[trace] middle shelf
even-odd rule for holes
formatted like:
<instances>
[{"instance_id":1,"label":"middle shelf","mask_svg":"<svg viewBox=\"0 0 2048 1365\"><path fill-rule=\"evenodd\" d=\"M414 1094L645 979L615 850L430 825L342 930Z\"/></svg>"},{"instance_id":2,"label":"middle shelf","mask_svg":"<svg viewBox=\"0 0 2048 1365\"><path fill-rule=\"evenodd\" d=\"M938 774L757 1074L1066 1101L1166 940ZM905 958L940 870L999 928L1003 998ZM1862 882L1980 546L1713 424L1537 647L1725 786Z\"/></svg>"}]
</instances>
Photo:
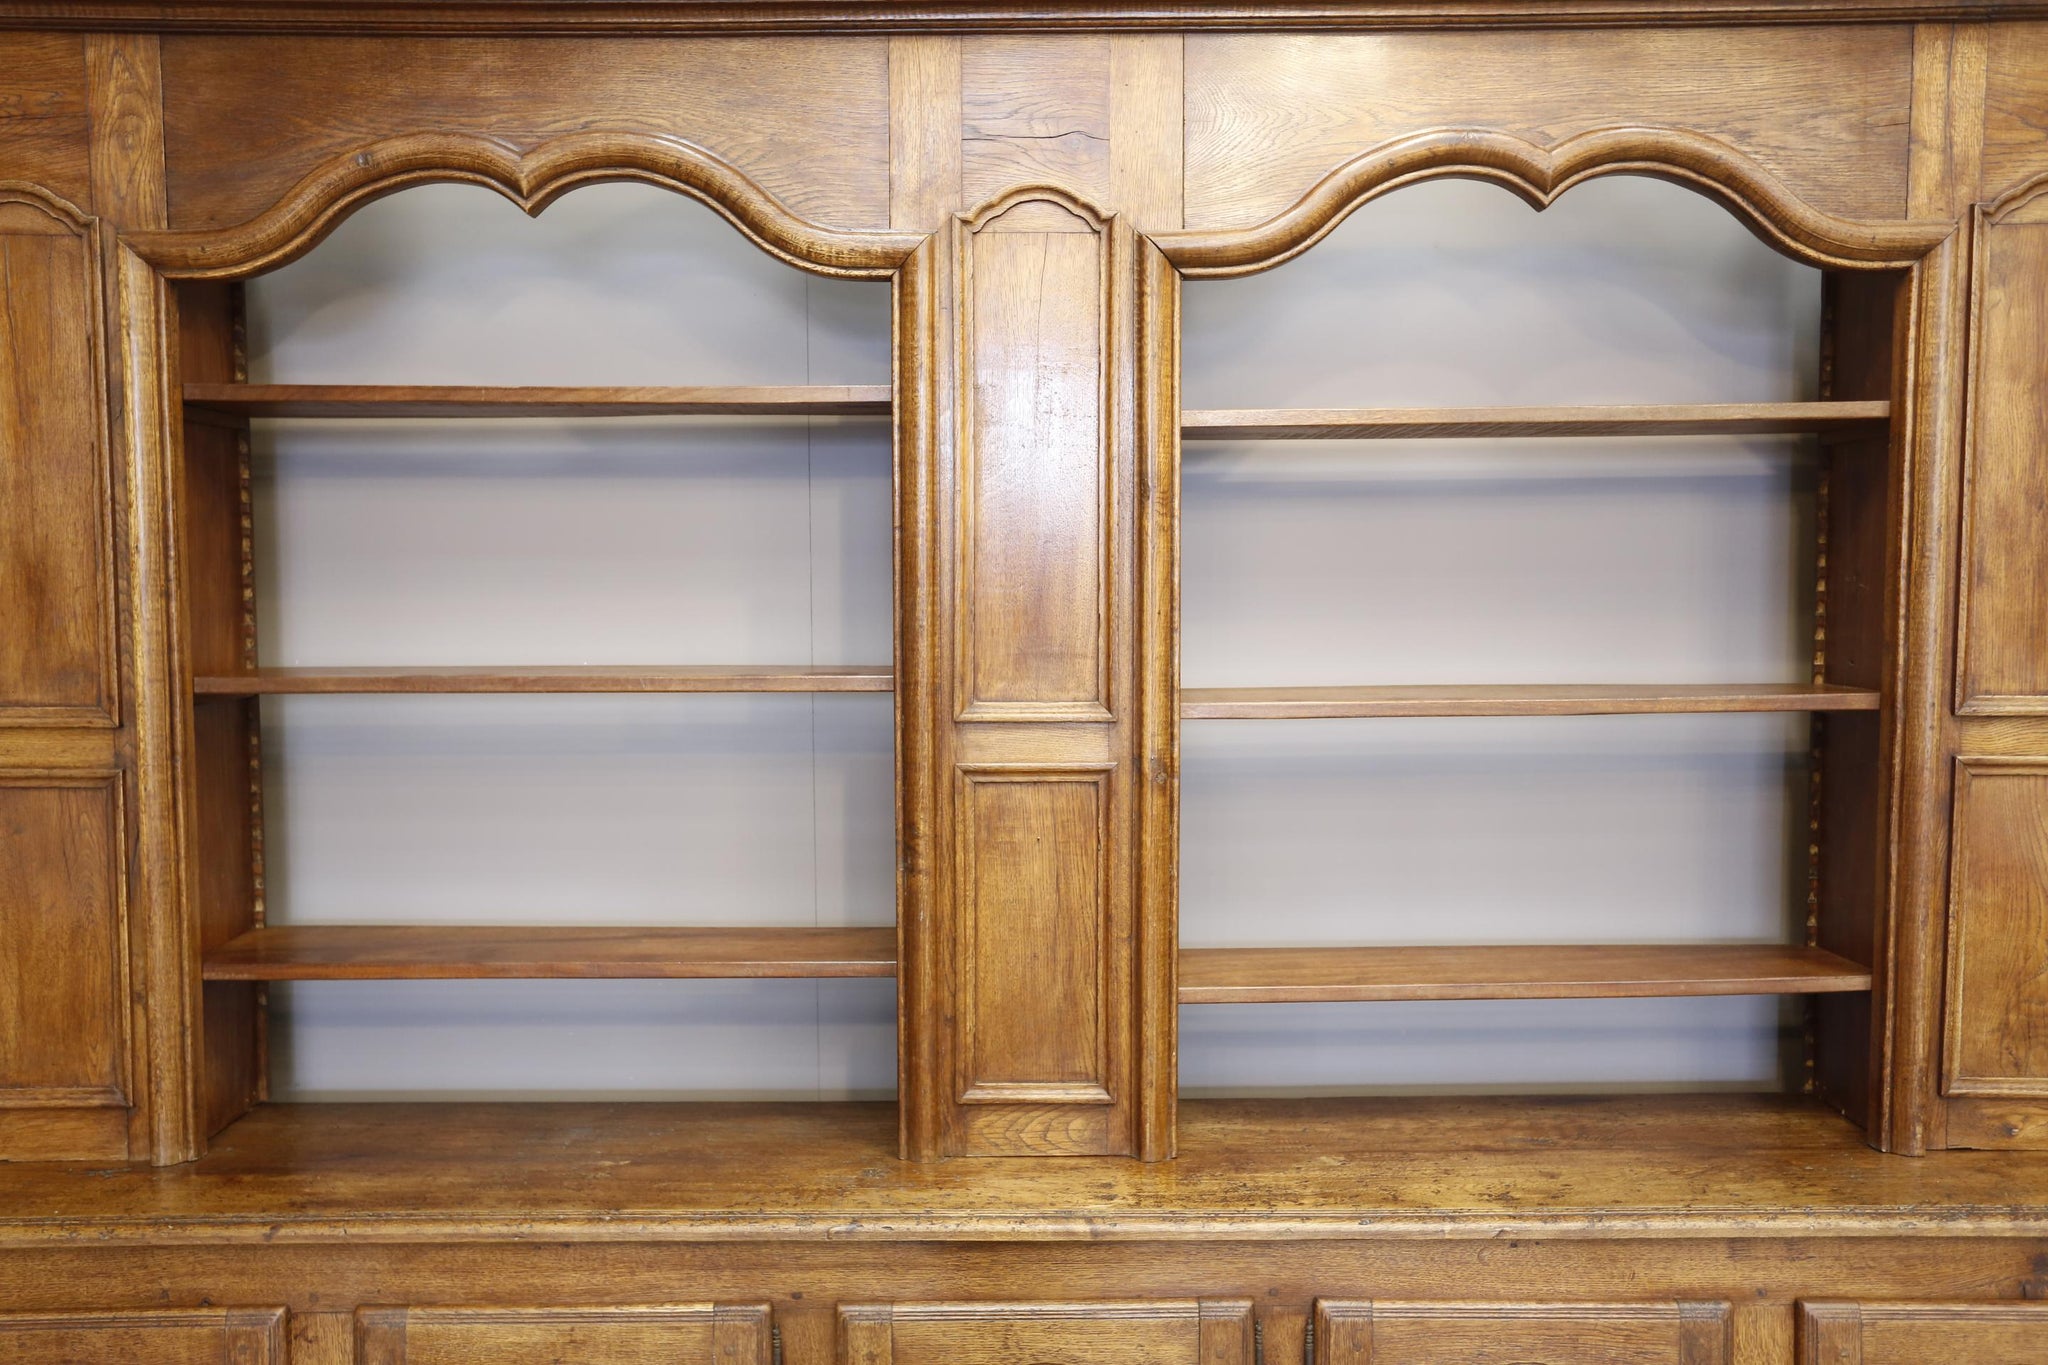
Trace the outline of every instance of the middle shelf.
<instances>
[{"instance_id":1,"label":"middle shelf","mask_svg":"<svg viewBox=\"0 0 2048 1365\"><path fill-rule=\"evenodd\" d=\"M242 696L306 694L865 692L890 692L894 685L891 665L803 665L788 665L292 667L260 668L244 672L195 676L193 687L197 695Z\"/></svg>"},{"instance_id":2,"label":"middle shelf","mask_svg":"<svg viewBox=\"0 0 2048 1365\"><path fill-rule=\"evenodd\" d=\"M1361 947L1193 948L1181 950L1179 999L1184 1003L1231 1003L1805 994L1869 990L1869 970L1822 949L1766 944L1657 944L1653 945L1490 945ZM270 926L249 931L203 956L203 976L208 981L491 979L650 979L894 977L898 936L892 927L764 927L760 928L383 926Z\"/></svg>"}]
</instances>

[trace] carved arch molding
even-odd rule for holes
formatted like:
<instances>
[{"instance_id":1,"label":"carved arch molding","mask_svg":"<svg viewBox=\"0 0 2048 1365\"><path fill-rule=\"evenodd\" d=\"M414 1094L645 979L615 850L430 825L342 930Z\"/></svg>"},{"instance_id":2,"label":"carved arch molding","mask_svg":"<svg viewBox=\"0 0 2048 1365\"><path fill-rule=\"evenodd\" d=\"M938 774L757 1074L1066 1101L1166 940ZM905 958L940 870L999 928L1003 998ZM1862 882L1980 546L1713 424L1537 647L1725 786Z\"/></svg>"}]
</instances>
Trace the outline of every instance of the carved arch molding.
<instances>
[{"instance_id":1,"label":"carved arch molding","mask_svg":"<svg viewBox=\"0 0 2048 1365\"><path fill-rule=\"evenodd\" d=\"M336 156L311 171L268 208L240 224L214 229L139 231L124 238L139 256L169 278L229 280L276 269L310 250L358 207L403 189L427 183L468 183L490 188L535 216L572 189L592 183L630 181L663 187L711 207L768 254L812 273L855 278L888 279L906 262L928 232L834 229L806 220L714 151L670 135L626 131L568 134L527 148L479 134L422 132L380 140ZM1816 209L1760 164L1721 140L1673 127L1625 126L1590 131L1547 145L1486 128L1446 128L1417 133L1360 153L1334 168L1291 206L1260 224L1226 231L1180 230L1152 234L1151 239L1185 277L1229 277L1271 269L1307 251L1360 207L1404 187L1437 178L1477 179L1502 186L1540 211L1578 184L1606 175L1633 174L1678 184L1719 202L1771 246L1810 265L1848 269L1900 268L1912 264L1955 231L1951 221L1855 221Z\"/></svg>"}]
</instances>

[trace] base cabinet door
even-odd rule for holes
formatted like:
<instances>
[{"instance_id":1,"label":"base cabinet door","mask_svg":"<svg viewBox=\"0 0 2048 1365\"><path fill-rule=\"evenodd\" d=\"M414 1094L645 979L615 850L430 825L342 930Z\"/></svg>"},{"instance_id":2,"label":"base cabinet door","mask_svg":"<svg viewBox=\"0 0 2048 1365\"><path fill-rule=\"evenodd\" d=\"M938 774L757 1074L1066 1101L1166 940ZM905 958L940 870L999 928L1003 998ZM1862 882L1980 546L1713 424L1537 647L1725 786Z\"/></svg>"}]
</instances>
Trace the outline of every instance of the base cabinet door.
<instances>
[{"instance_id":1,"label":"base cabinet door","mask_svg":"<svg viewBox=\"0 0 2048 1365\"><path fill-rule=\"evenodd\" d=\"M1987 1303L1808 1301L1799 1306L1799 1365L2048 1365L2048 1303L2022 1302Z\"/></svg>"},{"instance_id":2,"label":"base cabinet door","mask_svg":"<svg viewBox=\"0 0 2048 1365\"><path fill-rule=\"evenodd\" d=\"M765 1305L692 1305L577 1307L381 1307L360 1309L356 1317L357 1365L614 1365L773 1365L770 1311Z\"/></svg>"},{"instance_id":3,"label":"base cabinet door","mask_svg":"<svg viewBox=\"0 0 2048 1365\"><path fill-rule=\"evenodd\" d=\"M286 1365L285 1309L261 1308L52 1314L0 1314L0 1365L220 1365Z\"/></svg>"},{"instance_id":4,"label":"base cabinet door","mask_svg":"<svg viewBox=\"0 0 2048 1365\"><path fill-rule=\"evenodd\" d=\"M1182 1300L1172 1301L1045 1303L912 1303L842 1306L839 1313L839 1365L1254 1365L1253 1317L1249 1300Z\"/></svg>"},{"instance_id":5,"label":"base cabinet door","mask_svg":"<svg viewBox=\"0 0 2048 1365\"><path fill-rule=\"evenodd\" d=\"M1314 1319L1315 1365L1725 1365L1730 1358L1731 1312L1724 1302L1600 1303L1432 1303L1318 1300Z\"/></svg>"}]
</instances>

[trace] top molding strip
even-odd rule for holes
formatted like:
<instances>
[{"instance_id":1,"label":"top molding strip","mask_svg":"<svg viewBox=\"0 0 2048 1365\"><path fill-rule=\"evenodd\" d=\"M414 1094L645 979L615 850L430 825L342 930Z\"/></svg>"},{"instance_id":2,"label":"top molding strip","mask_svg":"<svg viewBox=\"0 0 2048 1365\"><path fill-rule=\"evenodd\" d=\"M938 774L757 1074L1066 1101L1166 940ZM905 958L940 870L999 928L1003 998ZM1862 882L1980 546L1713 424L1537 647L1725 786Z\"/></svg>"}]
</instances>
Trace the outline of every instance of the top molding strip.
<instances>
[{"instance_id":1,"label":"top molding strip","mask_svg":"<svg viewBox=\"0 0 2048 1365\"><path fill-rule=\"evenodd\" d=\"M0 29L245 33L519 35L655 35L852 32L934 32L1002 29L1175 30L1380 30L1482 28L1566 28L2012 20L2048 17L2048 0L1978 0L1971 4L1929 0L1325 0L1309 3L1262 0L1190 0L1176 4L1108 4L1093 0L754 0L202 0L0 0Z\"/></svg>"}]
</instances>

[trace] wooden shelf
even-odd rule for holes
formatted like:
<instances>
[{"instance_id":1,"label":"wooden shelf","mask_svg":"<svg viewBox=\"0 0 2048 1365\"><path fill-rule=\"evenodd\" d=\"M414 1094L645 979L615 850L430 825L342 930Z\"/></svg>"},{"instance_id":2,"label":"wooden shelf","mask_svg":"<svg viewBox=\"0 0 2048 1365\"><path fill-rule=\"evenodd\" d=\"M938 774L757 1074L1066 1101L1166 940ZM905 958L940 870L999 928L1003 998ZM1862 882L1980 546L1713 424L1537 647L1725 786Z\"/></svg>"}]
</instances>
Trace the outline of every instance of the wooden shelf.
<instances>
[{"instance_id":1,"label":"wooden shelf","mask_svg":"<svg viewBox=\"0 0 2048 1365\"><path fill-rule=\"evenodd\" d=\"M645 667L609 666L346 668L266 668L246 673L195 677L193 690L200 695L531 693L715 693L890 692L894 677L889 665L734 665Z\"/></svg>"},{"instance_id":2,"label":"wooden shelf","mask_svg":"<svg viewBox=\"0 0 2048 1365\"><path fill-rule=\"evenodd\" d=\"M249 416L313 418L496 418L662 416L855 416L886 415L892 407L889 386L502 387L349 385L265 385L222 383L185 384L182 397L188 410Z\"/></svg>"},{"instance_id":3,"label":"wooden shelf","mask_svg":"<svg viewBox=\"0 0 2048 1365\"><path fill-rule=\"evenodd\" d=\"M1180 715L1184 719L1268 719L1605 715L1667 713L1820 712L1878 709L1878 692L1834 685L1792 684L1695 685L1685 684L1609 685L1555 684L1513 685L1196 688L1181 691Z\"/></svg>"},{"instance_id":4,"label":"wooden shelf","mask_svg":"<svg viewBox=\"0 0 2048 1365\"><path fill-rule=\"evenodd\" d=\"M212 981L492 979L648 979L892 977L898 948L895 928L776 928L372 926L274 926L253 930L204 955L202 977Z\"/></svg>"},{"instance_id":5,"label":"wooden shelf","mask_svg":"<svg viewBox=\"0 0 2048 1365\"><path fill-rule=\"evenodd\" d=\"M1184 411L1183 441L1347 439L1495 438L1779 434L1860 434L1881 430L1891 414L1888 401L1685 405L1392 409L1225 409Z\"/></svg>"},{"instance_id":6,"label":"wooden shelf","mask_svg":"<svg viewBox=\"0 0 2048 1365\"><path fill-rule=\"evenodd\" d=\"M194 1241L274 1250L286 1245L425 1242L620 1243L644 1265L657 1247L695 1241L744 1268L778 1255L763 1239L880 1243L1040 1239L1164 1243L1262 1239L1315 1260L1360 1239L1734 1237L1976 1236L2006 1239L2018 1275L2029 1252L2016 1239L2048 1237L2048 1158L2037 1152L1949 1150L1923 1162L1871 1150L1858 1128L1818 1102L1800 1097L1714 1094L1541 1097L1445 1096L1184 1101L1177 1161L1092 1160L901 1162L897 1106L884 1103L339 1103L264 1105L220 1134L199 1161L163 1168L95 1161L0 1163L0 1246L55 1246L82 1263L79 1249L159 1244L194 1258ZM932 1273L959 1273L959 1249L938 1247Z\"/></svg>"},{"instance_id":7,"label":"wooden shelf","mask_svg":"<svg viewBox=\"0 0 2048 1365\"><path fill-rule=\"evenodd\" d=\"M1869 990L1870 971L1824 950L1774 945L1683 945L1437 946L1183 949L1180 954L1179 997L1182 1004L1437 1000L1605 998L1832 993Z\"/></svg>"}]
</instances>

